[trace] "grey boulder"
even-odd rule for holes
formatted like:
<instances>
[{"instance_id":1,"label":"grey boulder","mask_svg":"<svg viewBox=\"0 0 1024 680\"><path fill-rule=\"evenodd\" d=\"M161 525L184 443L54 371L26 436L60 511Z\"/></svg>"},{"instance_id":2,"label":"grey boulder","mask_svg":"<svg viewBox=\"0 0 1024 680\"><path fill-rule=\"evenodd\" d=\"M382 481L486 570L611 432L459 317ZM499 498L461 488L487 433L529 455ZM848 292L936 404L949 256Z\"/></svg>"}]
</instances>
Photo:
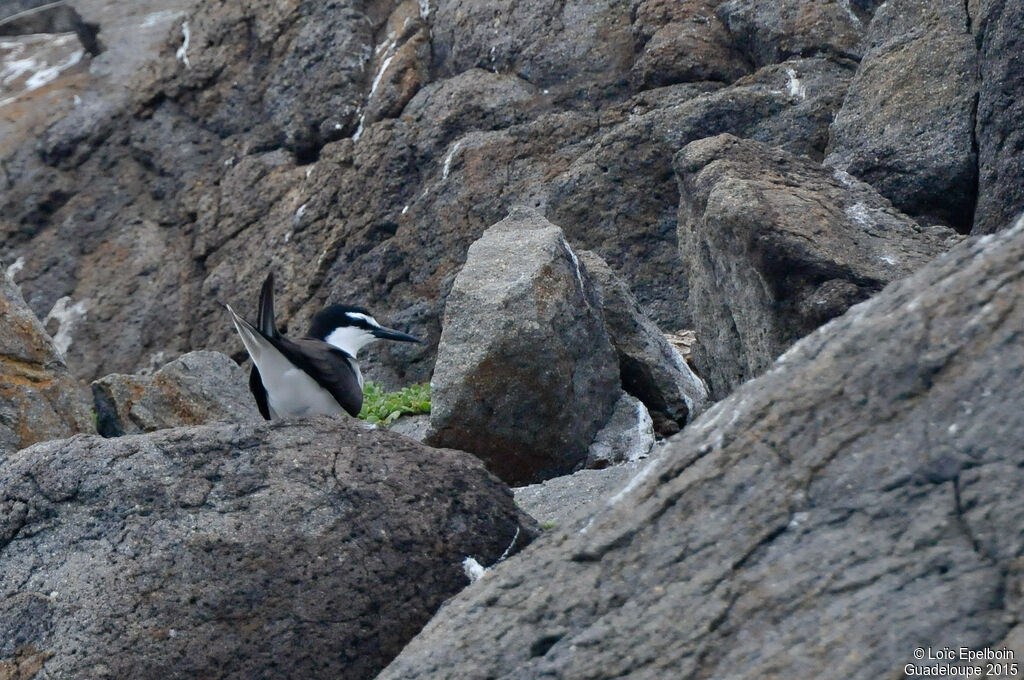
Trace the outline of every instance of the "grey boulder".
<instances>
[{"instance_id":1,"label":"grey boulder","mask_svg":"<svg viewBox=\"0 0 1024 680\"><path fill-rule=\"evenodd\" d=\"M973 233L980 234L992 233L1007 226L1024 210L1024 128L1020 125L1024 117L1024 70L1021 66L1022 43L1021 28L1024 24L1024 3L1003 0L977 0L969 3L972 13L972 26L979 49L980 81L976 130L979 163L978 198Z\"/></svg>"},{"instance_id":2,"label":"grey boulder","mask_svg":"<svg viewBox=\"0 0 1024 680\"><path fill-rule=\"evenodd\" d=\"M165 365L153 375L135 375L111 374L91 383L96 408L98 433L106 437L141 433L175 427L203 424L221 420L236 421L255 421L261 418L248 387L248 374L226 355L210 351L197 351L185 355Z\"/></svg>"},{"instance_id":3,"label":"grey boulder","mask_svg":"<svg viewBox=\"0 0 1024 680\"><path fill-rule=\"evenodd\" d=\"M615 408L607 422L597 434L588 449L586 467L599 469L612 465L637 461L647 456L655 443L654 422L642 401L624 392L617 402Z\"/></svg>"},{"instance_id":4,"label":"grey boulder","mask_svg":"<svg viewBox=\"0 0 1024 680\"><path fill-rule=\"evenodd\" d=\"M440 604L467 584L460 563L468 556L488 566L513 545L528 542L535 525L515 508L511 492L467 453L432 449L350 419L323 419L193 427L111 439L82 436L23 449L0 466L0 667L40 663L49 678L346 678L372 678L422 626Z\"/></svg>"},{"instance_id":5,"label":"grey boulder","mask_svg":"<svg viewBox=\"0 0 1024 680\"><path fill-rule=\"evenodd\" d=\"M670 344L661 330L641 307L624 280L615 275L606 262L593 252L581 250L579 257L585 265L598 294L607 330L618 355L620 373L623 389L644 403L660 435L672 435L705 409L709 398L707 386L692 370L678 350Z\"/></svg>"},{"instance_id":6,"label":"grey boulder","mask_svg":"<svg viewBox=\"0 0 1024 680\"><path fill-rule=\"evenodd\" d=\"M94 431L88 404L79 385L66 367L63 356L39 320L26 305L18 288L6 272L0 272L0 462L5 454L41 441L67 437L77 433Z\"/></svg>"},{"instance_id":7,"label":"grey boulder","mask_svg":"<svg viewBox=\"0 0 1024 680\"><path fill-rule=\"evenodd\" d=\"M699 341L693 353L698 373L709 383L713 397L721 398L742 382L763 372L795 340L934 258L961 237L944 226L925 228L897 211L871 187L838 170L834 171L757 142L722 135L691 143L676 156L675 165L679 183L679 249L689 277L694 323Z\"/></svg>"},{"instance_id":8,"label":"grey boulder","mask_svg":"<svg viewBox=\"0 0 1024 680\"><path fill-rule=\"evenodd\" d=\"M433 380L429 443L469 451L482 458L490 470L509 483L534 482L582 467L595 434L606 423L620 394L617 356L604 327L600 304L587 273L558 228L530 208L514 208L507 218L489 228L472 246L448 296Z\"/></svg>"},{"instance_id":9,"label":"grey boulder","mask_svg":"<svg viewBox=\"0 0 1024 680\"><path fill-rule=\"evenodd\" d=\"M974 650L1000 645L1020 618L1024 529L1020 443L1024 438L1024 354L1020 350L1020 330L1024 325L1024 219L1009 233L966 243L801 341L766 375L742 387L675 438L593 516L571 523L497 568L454 598L379 676L379 680L633 677L637 680L692 678L750 680L771 677L870 680L903 676L915 649L955 644Z\"/></svg>"},{"instance_id":10,"label":"grey boulder","mask_svg":"<svg viewBox=\"0 0 1024 680\"><path fill-rule=\"evenodd\" d=\"M916 7L914 2L893 1L879 10L871 27L873 35L897 34L868 51L864 57L831 128L827 164L840 168L872 185L902 211L925 220L942 222L965 232L970 231L977 194L977 152L974 146L974 122L978 85L978 61L973 37L966 31L966 15L963 2L943 1L926 11ZM907 14L919 18L912 27L903 27Z\"/></svg>"}]
</instances>

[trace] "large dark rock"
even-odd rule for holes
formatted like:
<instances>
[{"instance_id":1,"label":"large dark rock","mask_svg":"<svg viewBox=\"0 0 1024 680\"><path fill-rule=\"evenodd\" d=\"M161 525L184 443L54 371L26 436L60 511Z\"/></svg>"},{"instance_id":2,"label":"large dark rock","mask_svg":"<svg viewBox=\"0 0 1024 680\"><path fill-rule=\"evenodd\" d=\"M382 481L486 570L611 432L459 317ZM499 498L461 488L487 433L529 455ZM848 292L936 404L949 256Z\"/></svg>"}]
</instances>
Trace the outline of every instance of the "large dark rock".
<instances>
[{"instance_id":1,"label":"large dark rock","mask_svg":"<svg viewBox=\"0 0 1024 680\"><path fill-rule=\"evenodd\" d=\"M620 394L618 361L604 325L599 300L586 271L558 228L531 209L515 208L506 219L489 228L471 248L447 300L444 324L432 381L429 443L470 451L484 460L491 471L510 483L532 482L567 473L583 465L593 438L609 418Z\"/></svg>"},{"instance_id":2,"label":"large dark rock","mask_svg":"<svg viewBox=\"0 0 1024 680\"><path fill-rule=\"evenodd\" d=\"M429 8L434 66L441 76L450 76L472 68L514 73L535 86L550 89L564 96L584 95L592 101L599 98L603 92L621 90L633 56L634 43L630 25L630 8L628 4L611 0L590 1L576 0L555 4L542 0L499 0L483 3L472 0L425 0L421 4Z\"/></svg>"},{"instance_id":3,"label":"large dark rock","mask_svg":"<svg viewBox=\"0 0 1024 680\"><path fill-rule=\"evenodd\" d=\"M818 58L794 60L764 68L726 88L697 84L667 87L637 95L627 103L628 116L605 129L575 153L571 163L534 192L550 217L564 229L572 241L596 252L629 281L632 291L656 321L668 330L687 326L692 322L687 309L687 275L677 256L676 226L679 195L671 166L672 156L688 142L727 132L784 147L791 152L821 159L828 139L828 126L841 103L843 91L853 72L830 61Z\"/></svg>"},{"instance_id":4,"label":"large dark rock","mask_svg":"<svg viewBox=\"0 0 1024 680\"><path fill-rule=\"evenodd\" d=\"M375 430L353 419L324 419L184 428L121 438L78 437L21 450L0 465L0 665L42 657L47 678L369 678L392 658L444 600L466 585L460 563L467 555L489 566L517 539L521 545L534 531L513 504L511 493L467 453L429 449L407 438Z\"/></svg>"},{"instance_id":5,"label":"large dark rock","mask_svg":"<svg viewBox=\"0 0 1024 680\"><path fill-rule=\"evenodd\" d=\"M728 0L719 5L717 14L725 25L737 49L757 66L781 62L791 57L821 55L842 58L859 58L862 52L865 29L873 2L866 3L848 0L833 2L804 2L800 0L781 0L769 3L752 0Z\"/></svg>"},{"instance_id":6,"label":"large dark rock","mask_svg":"<svg viewBox=\"0 0 1024 680\"><path fill-rule=\"evenodd\" d=\"M110 437L220 421L259 421L261 417L248 387L248 374L227 356L211 351L197 351L185 355L167 364L151 375L111 374L91 383L99 434Z\"/></svg>"},{"instance_id":7,"label":"large dark rock","mask_svg":"<svg viewBox=\"0 0 1024 680\"><path fill-rule=\"evenodd\" d=\"M152 98L172 97L190 117L221 137L250 133L251 143L269 148L284 146L301 158L313 158L324 143L352 135L356 126L374 41L375 25L361 3L354 0L330 0L323 2L200 3L182 27L182 41L175 53L178 63L163 60L161 77L152 87Z\"/></svg>"},{"instance_id":8,"label":"large dark rock","mask_svg":"<svg viewBox=\"0 0 1024 680\"><path fill-rule=\"evenodd\" d=\"M959 237L945 227L924 228L897 211L869 186L850 177L758 142L722 135L689 144L675 158L680 194L679 221L680 254L690 278L691 303L698 340L693 356L699 374L709 382L713 397L720 398L746 380L763 372L793 342L881 289L889 282L907 275L948 248Z\"/></svg>"},{"instance_id":9,"label":"large dark rock","mask_svg":"<svg viewBox=\"0 0 1024 680\"><path fill-rule=\"evenodd\" d=\"M979 49L980 83L976 129L979 165L978 200L973 233L992 233L1012 222L1024 209L1024 130L1020 122L1024 117L1024 69L1021 64L1021 55L1024 51L1024 37L1020 28L1024 25L1024 5L1013 0L978 0L969 4L976 7L972 24Z\"/></svg>"},{"instance_id":10,"label":"large dark rock","mask_svg":"<svg viewBox=\"0 0 1024 680\"><path fill-rule=\"evenodd\" d=\"M746 679L778 677L862 680L902 676L917 647L964 646L972 650L998 646L1021 616L1024 509L1013 490L1024 485L1019 446L1024 436L1024 354L1020 350L1020 330L1024 325L1024 225L1023 221L1009 234L965 244L798 343L768 375L745 385L678 436L592 518L571 523L497 568L454 598L379 676L381 680L556 677L568 680L600 677Z\"/></svg>"},{"instance_id":11,"label":"large dark rock","mask_svg":"<svg viewBox=\"0 0 1024 680\"><path fill-rule=\"evenodd\" d=\"M827 163L868 182L902 211L921 218L955 226L959 231L969 231L973 220L977 188L977 154L974 138L974 120L978 86L978 63L973 37L967 32L967 15L962 1L948 0L923 7L918 0L891 1L878 11L871 25L871 35L879 41L864 57L832 126Z\"/></svg>"},{"instance_id":12,"label":"large dark rock","mask_svg":"<svg viewBox=\"0 0 1024 680\"><path fill-rule=\"evenodd\" d=\"M706 408L709 396L707 386L692 370L678 350L670 344L661 330L645 312L631 293L626 282L617 277L599 256L589 251L580 251L579 257L586 267L598 294L606 327L618 355L619 369L623 389L643 402L655 423L655 428L663 435L672 435Z\"/></svg>"},{"instance_id":13,"label":"large dark rock","mask_svg":"<svg viewBox=\"0 0 1024 680\"><path fill-rule=\"evenodd\" d=\"M63 438L76 433L95 431L83 391L67 368L62 355L40 322L25 304L17 287L5 272L0 272L0 462L5 454L41 441Z\"/></svg>"},{"instance_id":14,"label":"large dark rock","mask_svg":"<svg viewBox=\"0 0 1024 680\"><path fill-rule=\"evenodd\" d=\"M715 11L721 0L686 0L679 2L660 0L641 0L634 4L632 28L640 47L632 68L633 79L640 89L664 86L680 82L713 81L732 82L751 71L751 64L735 46L727 29Z\"/></svg>"}]
</instances>

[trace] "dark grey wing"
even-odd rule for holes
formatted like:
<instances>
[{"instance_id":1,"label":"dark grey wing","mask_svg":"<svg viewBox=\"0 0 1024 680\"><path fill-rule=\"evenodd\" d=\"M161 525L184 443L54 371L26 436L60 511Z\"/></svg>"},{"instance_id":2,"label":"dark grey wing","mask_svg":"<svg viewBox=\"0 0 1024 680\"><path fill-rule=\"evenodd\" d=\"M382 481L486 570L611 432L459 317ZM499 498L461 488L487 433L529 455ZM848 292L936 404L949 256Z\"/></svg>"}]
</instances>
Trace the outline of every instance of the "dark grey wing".
<instances>
[{"instance_id":1,"label":"dark grey wing","mask_svg":"<svg viewBox=\"0 0 1024 680\"><path fill-rule=\"evenodd\" d=\"M354 361L348 354L322 341L310 338L304 338L296 340L281 337L272 341L285 357L313 378L318 384L329 392L344 410L354 417L358 415L362 405L363 393Z\"/></svg>"}]
</instances>

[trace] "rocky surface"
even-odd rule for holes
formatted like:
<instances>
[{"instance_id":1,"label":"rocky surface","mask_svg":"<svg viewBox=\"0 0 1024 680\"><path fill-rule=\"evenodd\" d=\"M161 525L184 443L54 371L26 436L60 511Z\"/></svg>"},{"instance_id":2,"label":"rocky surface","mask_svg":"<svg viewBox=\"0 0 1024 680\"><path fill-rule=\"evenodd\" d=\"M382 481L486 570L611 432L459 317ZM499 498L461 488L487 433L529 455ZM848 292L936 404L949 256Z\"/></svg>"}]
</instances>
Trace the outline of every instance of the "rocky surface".
<instances>
[{"instance_id":1,"label":"rocky surface","mask_svg":"<svg viewBox=\"0 0 1024 680\"><path fill-rule=\"evenodd\" d=\"M466 585L460 562L468 555L489 566L514 542L526 543L534 525L514 507L512 494L467 453L428 449L408 439L369 428L353 419L320 419L301 421L185 428L115 439L77 437L24 449L0 464L0 620L0 665L41 665L46 677L134 678L265 678L286 675L308 678L369 678L395 655L444 600Z\"/></svg>"},{"instance_id":2,"label":"rocky surface","mask_svg":"<svg viewBox=\"0 0 1024 680\"><path fill-rule=\"evenodd\" d=\"M600 469L613 465L637 461L647 456L655 443L654 423L644 404L638 399L624 392L618 400L612 413L603 427L596 434L588 449L585 465L588 468Z\"/></svg>"},{"instance_id":3,"label":"rocky surface","mask_svg":"<svg viewBox=\"0 0 1024 680\"><path fill-rule=\"evenodd\" d=\"M715 398L721 398L744 381L763 372L793 342L881 289L887 283L907 275L944 251L959 238L953 230L942 227L923 228L900 212L865 183L757 142L723 135L691 143L678 154L675 163L680 185L679 236L681 259L687 264L698 343L693 356L699 374L707 380Z\"/></svg>"},{"instance_id":4,"label":"rocky surface","mask_svg":"<svg viewBox=\"0 0 1024 680\"><path fill-rule=\"evenodd\" d=\"M74 433L95 431L87 400L74 377L68 371L62 355L40 322L26 306L19 290L6 273L0 272L0 461L8 454L20 448L42 441L70 436Z\"/></svg>"},{"instance_id":5,"label":"rocky surface","mask_svg":"<svg viewBox=\"0 0 1024 680\"><path fill-rule=\"evenodd\" d=\"M187 354L169 363L151 375L112 374L91 383L97 418L97 431L107 437L148 432L168 428L202 424L218 421L259 421L261 417L248 387L248 374L227 356L212 351L200 351Z\"/></svg>"},{"instance_id":6,"label":"rocky surface","mask_svg":"<svg viewBox=\"0 0 1024 680\"><path fill-rule=\"evenodd\" d=\"M623 389L643 402L659 433L664 436L672 435L706 408L709 397L706 385L692 370L680 353L669 343L664 334L642 308L631 292L625 281L621 280L599 256L589 251L580 251L579 257L586 267L598 295L607 331L618 355L620 375Z\"/></svg>"},{"instance_id":7,"label":"rocky surface","mask_svg":"<svg viewBox=\"0 0 1024 680\"><path fill-rule=\"evenodd\" d=\"M443 329L431 388L430 443L470 451L484 460L490 470L509 483L533 482L573 471L585 462L589 445L610 417L619 395L619 374L617 356L605 329L598 298L585 269L558 228L531 209L516 208L472 245L447 302Z\"/></svg>"},{"instance_id":8,"label":"rocky surface","mask_svg":"<svg viewBox=\"0 0 1024 680\"><path fill-rule=\"evenodd\" d=\"M566 526L600 509L607 500L628 483L631 478L646 465L649 458L599 469L583 469L572 474L554 478L540 483L513 489L516 504L538 521L545 530ZM665 442L659 442L656 446L664 446Z\"/></svg>"},{"instance_id":9,"label":"rocky surface","mask_svg":"<svg viewBox=\"0 0 1024 680\"><path fill-rule=\"evenodd\" d=\"M965 3L954 0L927 2L892 0L876 12L869 35L877 44L866 53L848 90L843 106L832 125L827 163L871 184L900 210L925 220L953 226L962 231L971 231L978 188L976 143L974 138L975 110L978 94L978 60L973 37L969 33Z\"/></svg>"},{"instance_id":10,"label":"rocky surface","mask_svg":"<svg viewBox=\"0 0 1024 680\"><path fill-rule=\"evenodd\" d=\"M71 368L88 379L145 368L160 351L165 361L193 349L237 350L215 298L244 299L271 266L282 274L282 323L302 328L324 302L357 302L427 338L425 347L377 345L363 358L366 375L391 386L430 378L445 300L470 244L516 204L534 205L580 246L601 254L662 328L693 326L687 272L676 254L678 196L670 159L686 143L725 132L753 138L820 161L829 142L829 125L844 102L850 127L836 128L835 149L865 163L875 149L920 163L869 177L888 196L923 220L939 219L966 231L972 197L978 195L978 230L992 230L1020 207L1014 84L1014 8L1000 2L969 3L982 83L976 126L965 113L970 56L958 3L879 3L871 0L825 3L696 0L684 2L584 3L365 2L296 3L280 0L229 6L215 3L73 0L83 19L99 25L104 51L36 92L1 107L0 141L0 259L26 263L17 277L33 310L42 318L64 296L91 309L68 349ZM879 52L883 41L911 33L913 25L928 34L908 52ZM875 82L897 89L879 111L862 102ZM970 177L975 130L980 191L943 189ZM920 82L887 76L877 65L889 59L904 74L919 66ZM897 110L939 135L923 137L893 116ZM930 89L937 95L916 108L904 103ZM876 141L839 133L863 127Z\"/></svg>"},{"instance_id":11,"label":"rocky surface","mask_svg":"<svg viewBox=\"0 0 1024 680\"><path fill-rule=\"evenodd\" d=\"M971 12L971 25L979 51L979 98L977 106L976 140L979 158L978 200L974 223L974 233L992 233L1012 222L1024 209L1024 132L1019 123L1024 115L1024 72L1020 61L1024 43L1020 29L1024 22L1024 5L1006 0L973 0L967 4Z\"/></svg>"},{"instance_id":12,"label":"rocky surface","mask_svg":"<svg viewBox=\"0 0 1024 680\"><path fill-rule=\"evenodd\" d=\"M1024 358L1019 343L1024 317L1024 222L1005 234L968 242L802 340L766 376L744 385L680 434L593 517L549 533L522 554L500 565L449 603L379 677L390 679L492 677L762 678L767 676L869 679L901 675L915 648L954 643L972 649L994 647L1007 638L1020 615L1024 512L1013 491L1024 483L1021 457Z\"/></svg>"}]
</instances>

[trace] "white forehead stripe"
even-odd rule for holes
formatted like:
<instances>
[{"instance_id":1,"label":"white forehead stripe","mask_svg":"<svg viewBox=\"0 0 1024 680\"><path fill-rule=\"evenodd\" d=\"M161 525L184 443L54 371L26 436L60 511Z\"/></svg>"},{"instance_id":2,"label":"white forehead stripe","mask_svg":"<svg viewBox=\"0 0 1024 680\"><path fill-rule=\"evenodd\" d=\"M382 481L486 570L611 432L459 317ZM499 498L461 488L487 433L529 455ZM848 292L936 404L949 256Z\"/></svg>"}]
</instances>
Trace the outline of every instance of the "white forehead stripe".
<instances>
[{"instance_id":1,"label":"white forehead stripe","mask_svg":"<svg viewBox=\"0 0 1024 680\"><path fill-rule=\"evenodd\" d=\"M377 328L381 327L379 323L372 317L365 314L352 312L345 312L346 316L354 320L362 320Z\"/></svg>"}]
</instances>

